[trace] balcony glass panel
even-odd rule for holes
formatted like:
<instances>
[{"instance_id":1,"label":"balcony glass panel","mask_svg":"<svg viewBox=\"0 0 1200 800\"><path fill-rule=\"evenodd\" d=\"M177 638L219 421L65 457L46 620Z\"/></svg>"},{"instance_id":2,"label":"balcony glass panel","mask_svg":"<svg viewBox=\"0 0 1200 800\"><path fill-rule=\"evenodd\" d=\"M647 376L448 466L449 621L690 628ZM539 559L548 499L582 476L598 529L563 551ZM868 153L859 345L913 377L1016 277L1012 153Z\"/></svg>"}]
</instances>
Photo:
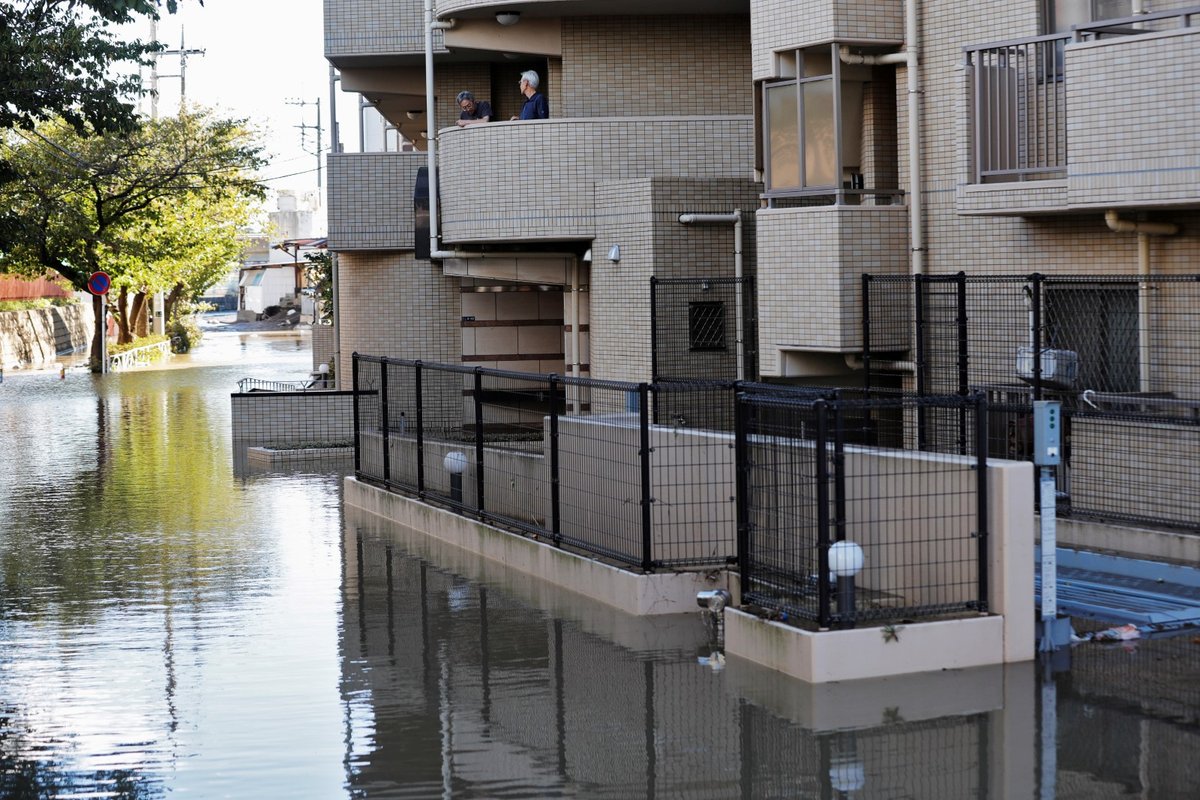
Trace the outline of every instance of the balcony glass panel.
<instances>
[{"instance_id":1,"label":"balcony glass panel","mask_svg":"<svg viewBox=\"0 0 1200 800\"><path fill-rule=\"evenodd\" d=\"M769 183L772 188L786 189L800 187L798 102L794 83L769 87L765 90L767 107L770 155L770 172Z\"/></svg>"},{"instance_id":2,"label":"balcony glass panel","mask_svg":"<svg viewBox=\"0 0 1200 800\"><path fill-rule=\"evenodd\" d=\"M836 185L837 156L836 145L836 128L834 115L833 80L807 83L803 84L804 114L805 187Z\"/></svg>"}]
</instances>

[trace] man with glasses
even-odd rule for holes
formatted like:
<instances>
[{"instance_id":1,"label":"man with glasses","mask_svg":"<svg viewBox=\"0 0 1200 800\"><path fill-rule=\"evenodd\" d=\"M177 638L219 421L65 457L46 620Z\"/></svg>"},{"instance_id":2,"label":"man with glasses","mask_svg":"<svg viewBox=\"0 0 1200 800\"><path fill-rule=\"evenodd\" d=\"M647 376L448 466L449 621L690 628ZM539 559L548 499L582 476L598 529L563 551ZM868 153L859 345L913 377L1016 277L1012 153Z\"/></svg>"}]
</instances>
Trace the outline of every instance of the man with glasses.
<instances>
[{"instance_id":1,"label":"man with glasses","mask_svg":"<svg viewBox=\"0 0 1200 800\"><path fill-rule=\"evenodd\" d=\"M535 120L548 118L548 106L545 96L537 92L540 83L538 74L534 71L530 70L522 73L520 77L519 87L522 94L526 99L519 116L514 116L511 120Z\"/></svg>"}]
</instances>

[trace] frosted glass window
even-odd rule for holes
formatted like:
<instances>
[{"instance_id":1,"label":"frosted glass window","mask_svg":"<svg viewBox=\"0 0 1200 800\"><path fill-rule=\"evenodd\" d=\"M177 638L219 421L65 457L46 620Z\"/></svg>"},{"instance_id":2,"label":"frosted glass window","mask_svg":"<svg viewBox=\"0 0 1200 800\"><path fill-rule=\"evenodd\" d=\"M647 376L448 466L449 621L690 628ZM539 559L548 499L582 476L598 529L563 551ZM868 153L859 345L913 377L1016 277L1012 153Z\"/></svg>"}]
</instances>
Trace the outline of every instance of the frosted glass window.
<instances>
[{"instance_id":1,"label":"frosted glass window","mask_svg":"<svg viewBox=\"0 0 1200 800\"><path fill-rule=\"evenodd\" d=\"M775 189L798 188L801 184L800 178L798 112L796 84L791 83L765 88L769 158L769 187Z\"/></svg>"},{"instance_id":2,"label":"frosted glass window","mask_svg":"<svg viewBox=\"0 0 1200 800\"><path fill-rule=\"evenodd\" d=\"M805 186L832 186L837 184L836 131L834 113L833 81L812 82L803 84L804 120Z\"/></svg>"}]
</instances>

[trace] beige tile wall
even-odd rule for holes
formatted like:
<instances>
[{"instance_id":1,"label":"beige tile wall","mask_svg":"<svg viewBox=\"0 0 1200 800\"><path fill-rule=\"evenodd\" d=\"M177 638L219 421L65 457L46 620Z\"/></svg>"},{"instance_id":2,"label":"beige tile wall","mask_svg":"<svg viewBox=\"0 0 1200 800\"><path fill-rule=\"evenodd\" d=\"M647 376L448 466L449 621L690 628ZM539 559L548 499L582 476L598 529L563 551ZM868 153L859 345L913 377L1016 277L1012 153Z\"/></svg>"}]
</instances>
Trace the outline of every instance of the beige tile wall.
<instances>
[{"instance_id":1,"label":"beige tile wall","mask_svg":"<svg viewBox=\"0 0 1200 800\"><path fill-rule=\"evenodd\" d=\"M411 252L339 253L340 347L340 364L350 365L352 352L397 358L459 363L462 351L459 279L443 277L439 265L414 259ZM340 369L338 387L348 387L349 369Z\"/></svg>"},{"instance_id":2,"label":"beige tile wall","mask_svg":"<svg viewBox=\"0 0 1200 800\"><path fill-rule=\"evenodd\" d=\"M751 32L753 55L753 80L778 77L773 52L830 41L903 40L903 0L751 0Z\"/></svg>"},{"instance_id":3,"label":"beige tile wall","mask_svg":"<svg viewBox=\"0 0 1200 800\"><path fill-rule=\"evenodd\" d=\"M692 14L667 17L563 17L563 75L557 83L565 87L559 107L551 106L551 116L592 117L752 114L752 95L745 90L750 72L749 19L745 15L709 16Z\"/></svg>"},{"instance_id":4,"label":"beige tile wall","mask_svg":"<svg viewBox=\"0 0 1200 800\"><path fill-rule=\"evenodd\" d=\"M616 120L550 120L535 122L506 122L444 132L439 171L442 181L442 226L445 242L520 241L532 239L591 239L597 227L592 189L597 181L653 177L750 178L752 123L750 117L632 118ZM451 192L447 186L489 187L490 191Z\"/></svg>"},{"instance_id":5,"label":"beige tile wall","mask_svg":"<svg viewBox=\"0 0 1200 800\"><path fill-rule=\"evenodd\" d=\"M424 0L392 0L386 3L375 0L324 0L324 44L326 57L332 60L347 56L418 54L424 52ZM437 51L445 52L442 31L434 31L434 46Z\"/></svg>"},{"instance_id":6,"label":"beige tile wall","mask_svg":"<svg viewBox=\"0 0 1200 800\"><path fill-rule=\"evenodd\" d=\"M426 164L425 153L340 153L327 155L328 188L327 192L329 249L336 251L355 250L412 249L414 244L413 190L418 169Z\"/></svg>"},{"instance_id":7,"label":"beige tile wall","mask_svg":"<svg viewBox=\"0 0 1200 800\"><path fill-rule=\"evenodd\" d=\"M1067 121L1069 148L1069 202L1073 205L1155 204L1185 201L1200 202L1200 28L1182 31L1106 40L1067 47L1066 55L1067 73Z\"/></svg>"}]
</instances>

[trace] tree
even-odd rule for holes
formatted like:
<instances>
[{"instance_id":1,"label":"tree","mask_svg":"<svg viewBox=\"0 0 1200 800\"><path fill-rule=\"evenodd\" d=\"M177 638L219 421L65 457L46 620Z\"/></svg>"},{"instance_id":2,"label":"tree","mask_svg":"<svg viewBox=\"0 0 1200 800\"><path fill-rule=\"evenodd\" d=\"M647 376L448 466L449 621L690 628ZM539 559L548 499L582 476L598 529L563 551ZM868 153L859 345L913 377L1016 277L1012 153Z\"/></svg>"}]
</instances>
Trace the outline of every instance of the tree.
<instances>
[{"instance_id":1,"label":"tree","mask_svg":"<svg viewBox=\"0 0 1200 800\"><path fill-rule=\"evenodd\" d=\"M162 49L158 42L123 41L114 36L112 27L129 23L140 17L158 18L162 7L174 14L178 0L20 0L0 3L0 129L19 127L27 129L55 117L64 119L78 131L129 131L136 127L135 107L130 100L143 92L139 74L119 74L121 64L145 65L148 55Z\"/></svg>"},{"instance_id":2,"label":"tree","mask_svg":"<svg viewBox=\"0 0 1200 800\"><path fill-rule=\"evenodd\" d=\"M15 179L0 186L0 268L28 274L49 266L83 291L92 272L105 271L112 276L116 294L164 289L199 278L237 237L230 223L236 223L250 199L263 197L263 188L248 175L265 164L261 145L241 120L220 119L200 111L142 123L130 133L82 136L65 121L54 121L29 132L13 130L3 142ZM100 299L95 298L96 332L92 345L92 368L98 371L104 323ZM131 316L122 308L118 313L127 326Z\"/></svg>"},{"instance_id":3,"label":"tree","mask_svg":"<svg viewBox=\"0 0 1200 800\"><path fill-rule=\"evenodd\" d=\"M318 324L328 324L332 322L333 300L332 270L333 266L333 255L326 251L315 253L305 253L305 259L309 262L305 269L307 284L312 287L314 294L314 300L317 310L315 317Z\"/></svg>"}]
</instances>

